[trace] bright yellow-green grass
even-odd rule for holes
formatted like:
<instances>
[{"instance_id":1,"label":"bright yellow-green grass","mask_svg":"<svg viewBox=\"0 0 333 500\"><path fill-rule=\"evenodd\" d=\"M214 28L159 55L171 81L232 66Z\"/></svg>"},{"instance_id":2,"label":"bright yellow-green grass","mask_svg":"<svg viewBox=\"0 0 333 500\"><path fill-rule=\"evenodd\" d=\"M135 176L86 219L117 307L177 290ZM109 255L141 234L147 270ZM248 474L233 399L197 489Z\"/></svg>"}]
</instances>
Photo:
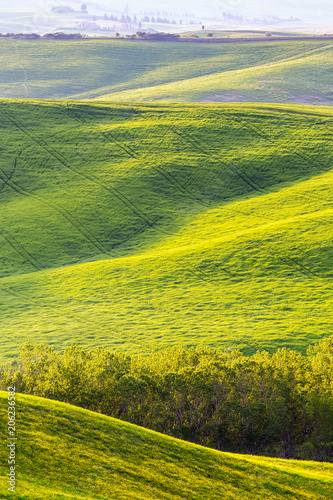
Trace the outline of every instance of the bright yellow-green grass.
<instances>
[{"instance_id":1,"label":"bright yellow-green grass","mask_svg":"<svg viewBox=\"0 0 333 500\"><path fill-rule=\"evenodd\" d=\"M2 440L0 448L1 465L0 494L2 499L35 500L88 500L92 499L137 500L167 499L210 500L268 499L323 500L333 498L333 464L265 458L256 456L224 453L182 441L117 420L65 404L31 396L17 395L16 493L8 492L5 476L8 472L6 441ZM6 436L6 421L7 393L0 392L2 436Z\"/></svg>"},{"instance_id":2,"label":"bright yellow-green grass","mask_svg":"<svg viewBox=\"0 0 333 500\"><path fill-rule=\"evenodd\" d=\"M246 43L211 44L175 42L163 42L120 40L84 40L69 41L0 39L0 98L69 98L82 99L102 97L110 101L138 101L167 100L185 102L192 102L204 100L310 103L330 105L332 101L331 72L332 60L332 41L282 41Z\"/></svg>"},{"instance_id":3,"label":"bright yellow-green grass","mask_svg":"<svg viewBox=\"0 0 333 500\"><path fill-rule=\"evenodd\" d=\"M139 102L148 101L193 102L260 102L322 104L331 104L333 96L331 80L331 71L333 60L333 45L331 43L319 49L310 50L297 56L287 57L281 61L265 63L243 69L217 70L207 75L182 79L172 82L118 92L114 92L102 96L102 100L121 101L134 101ZM253 51L256 52L256 44L253 44ZM284 54L283 46L280 54Z\"/></svg>"},{"instance_id":4,"label":"bright yellow-green grass","mask_svg":"<svg viewBox=\"0 0 333 500\"><path fill-rule=\"evenodd\" d=\"M2 101L0 107L1 120L0 185L0 253L1 357L13 356L21 342L48 343L60 349L75 341L86 347L102 346L130 352L146 352L172 344L238 347L249 353L263 347L273 350L285 345L304 352L308 345L332 332L332 222L332 112L329 108L246 105L117 105L50 102Z\"/></svg>"}]
</instances>

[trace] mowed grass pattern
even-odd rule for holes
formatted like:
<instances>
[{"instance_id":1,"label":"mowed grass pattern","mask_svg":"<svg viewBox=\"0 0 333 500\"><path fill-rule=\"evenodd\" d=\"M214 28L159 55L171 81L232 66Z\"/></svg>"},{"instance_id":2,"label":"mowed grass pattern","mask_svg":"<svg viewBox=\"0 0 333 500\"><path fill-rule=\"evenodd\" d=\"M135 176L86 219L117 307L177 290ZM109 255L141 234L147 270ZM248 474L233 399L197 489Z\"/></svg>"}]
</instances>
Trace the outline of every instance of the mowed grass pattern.
<instances>
[{"instance_id":1,"label":"mowed grass pattern","mask_svg":"<svg viewBox=\"0 0 333 500\"><path fill-rule=\"evenodd\" d=\"M69 41L0 39L0 60L1 64L0 87L0 98L70 98L81 99L94 98L112 101L152 101L163 100L177 102L194 102L203 100L279 102L318 104L330 105L332 101L331 74L333 43L329 41L290 41L220 44L212 44L118 40L85 40Z\"/></svg>"},{"instance_id":2,"label":"mowed grass pattern","mask_svg":"<svg viewBox=\"0 0 333 500\"><path fill-rule=\"evenodd\" d=\"M14 356L22 341L45 342L60 349L76 341L87 347L103 346L131 352L145 352L172 344L238 347L250 353L259 348L274 350L284 345L304 352L308 345L326 336L332 330L332 197L331 146L332 113L329 108L191 105L96 105L50 102L1 101L0 220L0 250L1 260L0 299L2 311L1 332L1 357Z\"/></svg>"},{"instance_id":3,"label":"mowed grass pattern","mask_svg":"<svg viewBox=\"0 0 333 500\"><path fill-rule=\"evenodd\" d=\"M20 500L98 499L173 500L179 499L236 500L240 498L250 500L269 498L276 500L288 498L298 500L321 500L333 498L333 464L267 458L255 456L224 453L182 441L120 421L61 403L31 396L16 395L18 424L16 492L14 497ZM6 475L7 450L3 445L0 449L1 463L0 496L4 499L11 499L14 493L7 491ZM7 394L0 391L2 421L5 421Z\"/></svg>"}]
</instances>

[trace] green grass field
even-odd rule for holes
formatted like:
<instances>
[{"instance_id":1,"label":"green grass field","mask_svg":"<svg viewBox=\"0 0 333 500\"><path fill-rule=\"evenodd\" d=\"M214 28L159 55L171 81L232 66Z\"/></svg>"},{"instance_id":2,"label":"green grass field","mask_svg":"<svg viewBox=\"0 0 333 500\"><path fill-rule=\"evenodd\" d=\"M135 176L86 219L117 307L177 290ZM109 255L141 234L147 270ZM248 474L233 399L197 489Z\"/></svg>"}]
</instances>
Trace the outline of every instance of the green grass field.
<instances>
[{"instance_id":1,"label":"green grass field","mask_svg":"<svg viewBox=\"0 0 333 500\"><path fill-rule=\"evenodd\" d=\"M162 101L180 102L215 101L239 101L297 103L332 105L331 71L333 41L290 41L220 44L210 44L116 40L89 40L65 41L0 39L0 60L1 64L0 87L0 98L22 98L75 99L102 98L109 101Z\"/></svg>"},{"instance_id":2,"label":"green grass field","mask_svg":"<svg viewBox=\"0 0 333 500\"><path fill-rule=\"evenodd\" d=\"M215 71L203 76L191 77L168 83L107 94L101 97L103 100L116 101L132 101L141 102L148 101L191 102L259 102L331 105L333 96L331 83L332 49L333 45L329 44L324 47L308 51L297 56L287 57L280 61L255 65L250 67L224 71ZM256 47L253 43L253 53L256 54ZM246 45L250 50L251 44ZM284 54L281 45L281 54ZM237 52L234 58L238 59Z\"/></svg>"},{"instance_id":3,"label":"green grass field","mask_svg":"<svg viewBox=\"0 0 333 500\"><path fill-rule=\"evenodd\" d=\"M0 286L2 358L14 356L21 342L46 343L60 349L74 342L90 347L101 346L134 353L143 353L172 344L238 347L250 353L259 348L272 349L287 346L304 352L308 345L332 332L332 145L330 141L332 112L329 108L242 105L118 105L57 102L3 101L1 105L0 222L1 277Z\"/></svg>"},{"instance_id":4,"label":"green grass field","mask_svg":"<svg viewBox=\"0 0 333 500\"><path fill-rule=\"evenodd\" d=\"M308 346L332 333L333 229L332 112L332 41L257 42L246 44L202 44L119 40L37 41L0 39L0 326L0 363L15 357L22 342L43 343L62 350L75 342L88 349L100 347L132 354L143 354L172 345L239 348L249 355L262 348L272 352L284 346L305 353ZM333 499L333 465L218 452L63 403L17 394L17 491L14 496L20 500L187 499ZM0 498L10 499L14 495L7 490L7 446L0 447ZM7 394L0 391L1 434L7 438Z\"/></svg>"},{"instance_id":5,"label":"green grass field","mask_svg":"<svg viewBox=\"0 0 333 500\"><path fill-rule=\"evenodd\" d=\"M249 29L239 30L214 30L204 29L206 30L199 29L201 30L189 31L181 33L181 37L187 37L192 35L196 35L200 38L207 38L207 33L212 33L214 38L262 38L267 39L267 30L262 31L260 30L253 30ZM270 35L274 37L296 37L301 35L301 33L294 32L276 31L269 31Z\"/></svg>"},{"instance_id":6,"label":"green grass field","mask_svg":"<svg viewBox=\"0 0 333 500\"><path fill-rule=\"evenodd\" d=\"M5 476L8 472L7 459L7 450L3 445L0 449L1 465L0 496L4 499L16 498L20 500L76 500L131 499L140 500L175 499L229 500L270 498L276 500L288 498L298 500L324 500L333 498L333 464L265 458L256 456L223 453L169 437L123 422L62 403L30 396L16 395L17 408L16 493L8 492ZM7 393L0 392L1 421L4 427L7 404Z\"/></svg>"}]
</instances>

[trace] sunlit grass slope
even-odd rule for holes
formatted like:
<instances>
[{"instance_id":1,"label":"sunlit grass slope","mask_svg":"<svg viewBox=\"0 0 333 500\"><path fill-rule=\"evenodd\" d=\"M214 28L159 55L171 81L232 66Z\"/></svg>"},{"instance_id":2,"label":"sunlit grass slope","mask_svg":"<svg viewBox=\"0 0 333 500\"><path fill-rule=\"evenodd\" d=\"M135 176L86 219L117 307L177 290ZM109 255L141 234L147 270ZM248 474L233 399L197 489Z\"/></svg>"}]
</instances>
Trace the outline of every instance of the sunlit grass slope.
<instances>
[{"instance_id":1,"label":"sunlit grass slope","mask_svg":"<svg viewBox=\"0 0 333 500\"><path fill-rule=\"evenodd\" d=\"M0 495L4 500L14 497L19 500L94 499L131 499L140 500L163 499L216 500L221 498L230 500L271 498L275 500L289 498L297 500L333 498L333 464L275 459L219 452L182 441L120 421L61 403L30 396L17 395L17 493L8 492L5 477L7 473L7 453L5 445L0 447L1 465ZM5 421L7 394L1 391L1 422Z\"/></svg>"},{"instance_id":2,"label":"sunlit grass slope","mask_svg":"<svg viewBox=\"0 0 333 500\"><path fill-rule=\"evenodd\" d=\"M331 69L333 61L333 45L331 44L321 49L313 50L299 56L272 63L258 63L258 65L246 68L224 71L215 71L207 75L182 79L173 82L108 94L102 97L103 100L120 101L134 101L138 102L149 101L192 102L202 101L207 102L268 102L283 103L332 104L333 95L331 81ZM280 54L285 54L282 46Z\"/></svg>"},{"instance_id":3,"label":"sunlit grass slope","mask_svg":"<svg viewBox=\"0 0 333 500\"><path fill-rule=\"evenodd\" d=\"M285 345L303 351L309 345L332 331L332 198L331 145L332 111L328 108L261 106L99 105L2 101L1 105L0 206L0 246L1 268L0 288L2 356L12 356L22 341L45 342L61 348L75 341L87 347L102 346L133 352L147 352L154 348L176 343L239 347L251 352L259 347L272 349Z\"/></svg>"},{"instance_id":4,"label":"sunlit grass slope","mask_svg":"<svg viewBox=\"0 0 333 500\"><path fill-rule=\"evenodd\" d=\"M109 100L152 100L163 99L175 101L190 102L204 99L234 101L239 100L269 102L301 102L331 104L332 97L330 68L332 64L331 53L332 41L294 41L223 44L212 44L115 40L79 40L75 41L23 40L0 39L0 97L17 98L73 98L80 99L104 97ZM223 96L215 98L215 94Z\"/></svg>"}]
</instances>

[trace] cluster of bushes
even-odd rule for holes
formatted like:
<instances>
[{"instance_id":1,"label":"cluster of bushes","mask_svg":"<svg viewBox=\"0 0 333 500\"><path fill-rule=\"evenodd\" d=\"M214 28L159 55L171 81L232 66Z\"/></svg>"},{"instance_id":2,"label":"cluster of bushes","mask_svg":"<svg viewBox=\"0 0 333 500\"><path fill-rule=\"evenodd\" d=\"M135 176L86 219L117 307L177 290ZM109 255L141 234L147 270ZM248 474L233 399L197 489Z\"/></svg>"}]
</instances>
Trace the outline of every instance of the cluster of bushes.
<instances>
[{"instance_id":1,"label":"cluster of bushes","mask_svg":"<svg viewBox=\"0 0 333 500\"><path fill-rule=\"evenodd\" d=\"M0 37L5 38L15 38L34 39L38 39L42 37L38 34L34 33L8 33L4 34L0 33Z\"/></svg>"},{"instance_id":2,"label":"cluster of bushes","mask_svg":"<svg viewBox=\"0 0 333 500\"><path fill-rule=\"evenodd\" d=\"M74 12L74 9L68 6L55 6L57 7L52 7L52 9L51 10L56 13L70 13Z\"/></svg>"},{"instance_id":3,"label":"cluster of bushes","mask_svg":"<svg viewBox=\"0 0 333 500\"><path fill-rule=\"evenodd\" d=\"M82 38L82 35L79 33L75 33L67 34L60 32L56 32L54 33L46 33L46 34L41 36L41 38L52 39L77 39Z\"/></svg>"},{"instance_id":4,"label":"cluster of bushes","mask_svg":"<svg viewBox=\"0 0 333 500\"><path fill-rule=\"evenodd\" d=\"M237 351L226 351L204 347L187 349L179 346L165 349L146 356L131 356L102 349L87 351L77 345L71 346L61 353L48 346L27 344L22 347L18 358L0 370L0 384L2 389L15 385L18 392L35 395L62 401L114 417L179 438L221 450L281 457L333 461L333 336L308 349L306 356L292 350L282 349L273 354L263 351L248 357Z\"/></svg>"},{"instance_id":5,"label":"cluster of bushes","mask_svg":"<svg viewBox=\"0 0 333 500\"><path fill-rule=\"evenodd\" d=\"M161 32L155 33L148 33L140 31L136 32L136 36L142 39L149 40L160 40L165 41L176 40L180 38L180 35ZM135 37L135 35L132 35L132 37Z\"/></svg>"},{"instance_id":6,"label":"cluster of bushes","mask_svg":"<svg viewBox=\"0 0 333 500\"><path fill-rule=\"evenodd\" d=\"M41 35L34 33L10 33L4 34L0 33L0 37L10 38L27 39L38 39L42 38L51 39L77 39L82 38L82 35L79 33L70 34L66 34L61 32L56 32L54 33L49 33L42 35Z\"/></svg>"}]
</instances>

